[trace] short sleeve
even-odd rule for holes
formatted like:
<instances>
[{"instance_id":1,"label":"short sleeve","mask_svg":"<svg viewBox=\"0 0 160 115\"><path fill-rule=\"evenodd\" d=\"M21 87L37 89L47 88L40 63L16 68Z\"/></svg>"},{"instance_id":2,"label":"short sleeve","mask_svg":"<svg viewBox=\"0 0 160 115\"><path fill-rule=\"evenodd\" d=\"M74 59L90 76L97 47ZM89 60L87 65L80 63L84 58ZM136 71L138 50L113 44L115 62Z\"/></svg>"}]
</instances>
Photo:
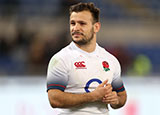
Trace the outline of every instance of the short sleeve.
<instances>
[{"instance_id":1,"label":"short sleeve","mask_svg":"<svg viewBox=\"0 0 160 115\"><path fill-rule=\"evenodd\" d=\"M52 57L49 63L47 73L47 91L51 89L58 89L62 91L64 91L67 85L68 80L68 76L67 72L68 73L65 61L64 60L64 59L56 55Z\"/></svg>"},{"instance_id":2,"label":"short sleeve","mask_svg":"<svg viewBox=\"0 0 160 115\"><path fill-rule=\"evenodd\" d=\"M119 63L117 59L116 59L114 63L114 70L113 79L111 84L113 88L113 91L120 92L124 91L125 90L122 79L121 78L121 68Z\"/></svg>"}]
</instances>

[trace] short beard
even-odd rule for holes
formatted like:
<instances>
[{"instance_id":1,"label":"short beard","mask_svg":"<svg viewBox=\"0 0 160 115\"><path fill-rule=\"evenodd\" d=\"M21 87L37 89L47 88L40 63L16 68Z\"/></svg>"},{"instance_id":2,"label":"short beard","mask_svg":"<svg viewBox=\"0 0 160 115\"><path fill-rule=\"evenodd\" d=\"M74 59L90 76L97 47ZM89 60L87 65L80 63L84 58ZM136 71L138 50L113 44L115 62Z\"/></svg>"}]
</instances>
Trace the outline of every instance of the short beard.
<instances>
[{"instance_id":1,"label":"short beard","mask_svg":"<svg viewBox=\"0 0 160 115\"><path fill-rule=\"evenodd\" d=\"M79 41L75 41L72 37L72 41L78 45L85 45L89 43L90 43L90 42L93 38L94 35L93 30L92 28L91 32L92 34L90 38L88 39L84 39L84 38L81 40ZM84 37L85 37L85 36L84 35Z\"/></svg>"}]
</instances>

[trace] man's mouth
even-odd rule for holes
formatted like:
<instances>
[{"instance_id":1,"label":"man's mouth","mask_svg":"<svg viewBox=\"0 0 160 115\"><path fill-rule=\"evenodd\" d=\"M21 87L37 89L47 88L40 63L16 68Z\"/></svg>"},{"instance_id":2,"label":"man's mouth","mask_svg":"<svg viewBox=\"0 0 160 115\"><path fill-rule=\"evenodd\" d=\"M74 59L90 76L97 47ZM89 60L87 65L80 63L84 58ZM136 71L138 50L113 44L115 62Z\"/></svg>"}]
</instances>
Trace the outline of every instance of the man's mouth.
<instances>
[{"instance_id":1,"label":"man's mouth","mask_svg":"<svg viewBox=\"0 0 160 115\"><path fill-rule=\"evenodd\" d=\"M72 36L76 35L75 36L83 35L83 33L79 32L73 32L72 35Z\"/></svg>"}]
</instances>

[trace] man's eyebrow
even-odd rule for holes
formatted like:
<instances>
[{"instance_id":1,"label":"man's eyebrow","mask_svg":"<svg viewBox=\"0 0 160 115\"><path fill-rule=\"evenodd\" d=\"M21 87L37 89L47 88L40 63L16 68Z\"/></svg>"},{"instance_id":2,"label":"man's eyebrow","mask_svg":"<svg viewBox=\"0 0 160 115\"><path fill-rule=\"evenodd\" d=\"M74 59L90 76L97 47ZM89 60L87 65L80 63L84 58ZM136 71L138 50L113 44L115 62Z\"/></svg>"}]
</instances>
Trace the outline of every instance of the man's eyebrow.
<instances>
[{"instance_id":1,"label":"man's eyebrow","mask_svg":"<svg viewBox=\"0 0 160 115\"><path fill-rule=\"evenodd\" d=\"M70 20L70 22L74 22L81 23L88 23L86 21L78 20L80 21Z\"/></svg>"},{"instance_id":2,"label":"man's eyebrow","mask_svg":"<svg viewBox=\"0 0 160 115\"><path fill-rule=\"evenodd\" d=\"M80 21L82 20L76 22L80 22L87 23L84 21Z\"/></svg>"},{"instance_id":3,"label":"man's eyebrow","mask_svg":"<svg viewBox=\"0 0 160 115\"><path fill-rule=\"evenodd\" d=\"M70 22L73 22L75 20L70 20Z\"/></svg>"}]
</instances>

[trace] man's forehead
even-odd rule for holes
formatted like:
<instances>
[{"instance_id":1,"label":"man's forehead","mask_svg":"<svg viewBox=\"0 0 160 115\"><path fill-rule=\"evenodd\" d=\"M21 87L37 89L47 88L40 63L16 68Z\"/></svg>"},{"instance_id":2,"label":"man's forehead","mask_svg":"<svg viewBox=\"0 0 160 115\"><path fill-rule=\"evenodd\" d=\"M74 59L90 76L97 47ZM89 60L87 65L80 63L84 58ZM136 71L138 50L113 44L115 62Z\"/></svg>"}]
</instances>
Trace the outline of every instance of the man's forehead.
<instances>
[{"instance_id":1,"label":"man's forehead","mask_svg":"<svg viewBox=\"0 0 160 115\"><path fill-rule=\"evenodd\" d=\"M70 16L70 20L85 20L83 21L87 20L85 21L90 20L92 19L92 16L90 12L88 11L83 11L79 12L72 12Z\"/></svg>"}]
</instances>

